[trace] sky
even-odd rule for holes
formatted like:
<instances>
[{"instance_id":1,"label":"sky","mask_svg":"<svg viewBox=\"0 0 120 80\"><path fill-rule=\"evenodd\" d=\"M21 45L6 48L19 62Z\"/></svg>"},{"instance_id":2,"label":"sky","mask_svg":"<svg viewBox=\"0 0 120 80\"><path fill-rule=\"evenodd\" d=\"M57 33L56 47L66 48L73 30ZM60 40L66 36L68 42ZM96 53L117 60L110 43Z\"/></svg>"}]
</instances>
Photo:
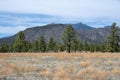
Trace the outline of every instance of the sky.
<instances>
[{"instance_id":1,"label":"sky","mask_svg":"<svg viewBox=\"0 0 120 80\"><path fill-rule=\"evenodd\" d=\"M0 38L9 36L13 35L21 30L25 30L27 28L35 26L39 26L48 24L53 23L77 23L81 22L90 26L95 27L103 27L109 25L110 25L114 22L116 22L119 26L120 24L120 0L0 0Z\"/></svg>"}]
</instances>

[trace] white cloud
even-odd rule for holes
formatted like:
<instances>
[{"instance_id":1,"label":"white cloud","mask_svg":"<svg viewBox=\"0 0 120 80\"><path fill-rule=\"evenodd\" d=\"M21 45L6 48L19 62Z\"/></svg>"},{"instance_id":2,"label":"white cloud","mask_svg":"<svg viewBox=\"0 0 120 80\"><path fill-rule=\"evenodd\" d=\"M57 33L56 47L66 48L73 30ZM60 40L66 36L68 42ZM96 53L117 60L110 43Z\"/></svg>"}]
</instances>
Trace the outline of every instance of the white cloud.
<instances>
[{"instance_id":1,"label":"white cloud","mask_svg":"<svg viewBox=\"0 0 120 80\"><path fill-rule=\"evenodd\" d=\"M0 34L11 34L12 35L19 32L20 31L22 31L26 29L28 27L24 26L20 26L12 27L8 27L0 26Z\"/></svg>"},{"instance_id":2,"label":"white cloud","mask_svg":"<svg viewBox=\"0 0 120 80\"><path fill-rule=\"evenodd\" d=\"M118 18L120 13L120 4L119 6L120 2L119 0L1 0L0 3L0 10L3 10L15 12L30 13L39 13L55 15L71 17L82 18L80 17L84 18L105 17Z\"/></svg>"},{"instance_id":3,"label":"white cloud","mask_svg":"<svg viewBox=\"0 0 120 80\"><path fill-rule=\"evenodd\" d=\"M7 27L0 25L0 34L6 34L6 33L10 34L14 34L21 30L23 30L27 28L28 27L32 26L36 26L44 24L53 23L51 22L60 23L68 23L75 22L73 23L82 22L91 26L98 27L102 25L102 26L106 25L110 25L113 22L117 22L119 26L120 24L120 0L0 0L0 11L3 11L17 13L28 13L45 14L57 16L60 16L60 18L56 17L58 18L53 17L49 18L34 17L28 16L22 16L24 17L17 15L18 16L12 15L12 16L8 14L6 15L2 14L2 16L0 13L0 23L11 24L11 26Z\"/></svg>"}]
</instances>

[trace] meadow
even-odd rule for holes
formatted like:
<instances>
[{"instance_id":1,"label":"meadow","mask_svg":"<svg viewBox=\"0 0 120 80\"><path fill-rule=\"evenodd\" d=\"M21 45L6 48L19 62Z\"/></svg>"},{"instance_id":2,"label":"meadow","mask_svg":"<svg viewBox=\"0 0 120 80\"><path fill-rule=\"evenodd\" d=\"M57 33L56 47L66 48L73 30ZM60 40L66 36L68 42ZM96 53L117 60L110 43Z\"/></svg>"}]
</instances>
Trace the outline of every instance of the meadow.
<instances>
[{"instance_id":1,"label":"meadow","mask_svg":"<svg viewBox=\"0 0 120 80\"><path fill-rule=\"evenodd\" d=\"M98 52L96 53L92 53L88 52L88 53L83 52L71 53L61 52L63 53L0 53L0 80L120 80L120 54L118 53L102 53Z\"/></svg>"}]
</instances>

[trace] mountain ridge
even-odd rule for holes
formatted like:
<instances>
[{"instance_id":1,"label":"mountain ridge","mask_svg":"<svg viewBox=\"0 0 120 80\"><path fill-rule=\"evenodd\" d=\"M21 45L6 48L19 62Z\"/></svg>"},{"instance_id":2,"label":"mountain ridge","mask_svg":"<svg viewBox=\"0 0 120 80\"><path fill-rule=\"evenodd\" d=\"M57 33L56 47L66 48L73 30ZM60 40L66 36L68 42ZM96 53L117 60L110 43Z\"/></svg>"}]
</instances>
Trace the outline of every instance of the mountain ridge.
<instances>
[{"instance_id":1,"label":"mountain ridge","mask_svg":"<svg viewBox=\"0 0 120 80\"><path fill-rule=\"evenodd\" d=\"M61 38L64 31L68 25L72 25L75 29L77 31L77 35L80 40L84 42L85 41L89 42L90 43L102 43L108 35L109 33L109 28L94 28L85 24L81 23L73 24L52 24L54 23L42 26L39 26L28 28L27 29L23 31L25 35L25 37L28 42L32 42L38 40L39 40L40 36L42 35L44 36L46 41L47 41L51 38L49 37L53 37L57 43L62 43L62 42ZM0 39L0 43L13 43L17 35L17 34L14 35L9 37L3 38Z\"/></svg>"}]
</instances>

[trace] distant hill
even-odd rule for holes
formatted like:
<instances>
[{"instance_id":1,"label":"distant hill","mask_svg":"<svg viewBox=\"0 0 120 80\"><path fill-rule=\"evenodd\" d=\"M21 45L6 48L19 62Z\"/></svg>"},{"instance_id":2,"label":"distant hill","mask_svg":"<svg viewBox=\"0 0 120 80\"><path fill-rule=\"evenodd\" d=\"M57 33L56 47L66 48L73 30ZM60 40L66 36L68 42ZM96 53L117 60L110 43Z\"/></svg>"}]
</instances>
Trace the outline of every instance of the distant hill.
<instances>
[{"instance_id":1,"label":"distant hill","mask_svg":"<svg viewBox=\"0 0 120 80\"><path fill-rule=\"evenodd\" d=\"M46 41L47 41L51 38L49 37L53 37L55 40L56 41L59 43L63 42L62 41L61 38L63 33L66 28L67 25L70 25L68 24L47 24L49 25L42 26L38 26L26 29L25 31L24 29L24 32L26 39L28 42L32 42L36 40L40 40L39 39L41 35L45 36ZM110 29L106 27L104 28L94 28L87 25L85 24L79 23L77 24L71 24L75 29L77 31L77 35L80 40L82 41L86 41L92 43L99 43L103 42L108 35L109 35ZM3 38L0 39L0 43L13 43L17 35L17 34L14 35L9 37Z\"/></svg>"},{"instance_id":2,"label":"distant hill","mask_svg":"<svg viewBox=\"0 0 120 80\"><path fill-rule=\"evenodd\" d=\"M92 27L87 25L80 22L81 23L73 24L71 25L77 30L87 30L96 29Z\"/></svg>"}]
</instances>

